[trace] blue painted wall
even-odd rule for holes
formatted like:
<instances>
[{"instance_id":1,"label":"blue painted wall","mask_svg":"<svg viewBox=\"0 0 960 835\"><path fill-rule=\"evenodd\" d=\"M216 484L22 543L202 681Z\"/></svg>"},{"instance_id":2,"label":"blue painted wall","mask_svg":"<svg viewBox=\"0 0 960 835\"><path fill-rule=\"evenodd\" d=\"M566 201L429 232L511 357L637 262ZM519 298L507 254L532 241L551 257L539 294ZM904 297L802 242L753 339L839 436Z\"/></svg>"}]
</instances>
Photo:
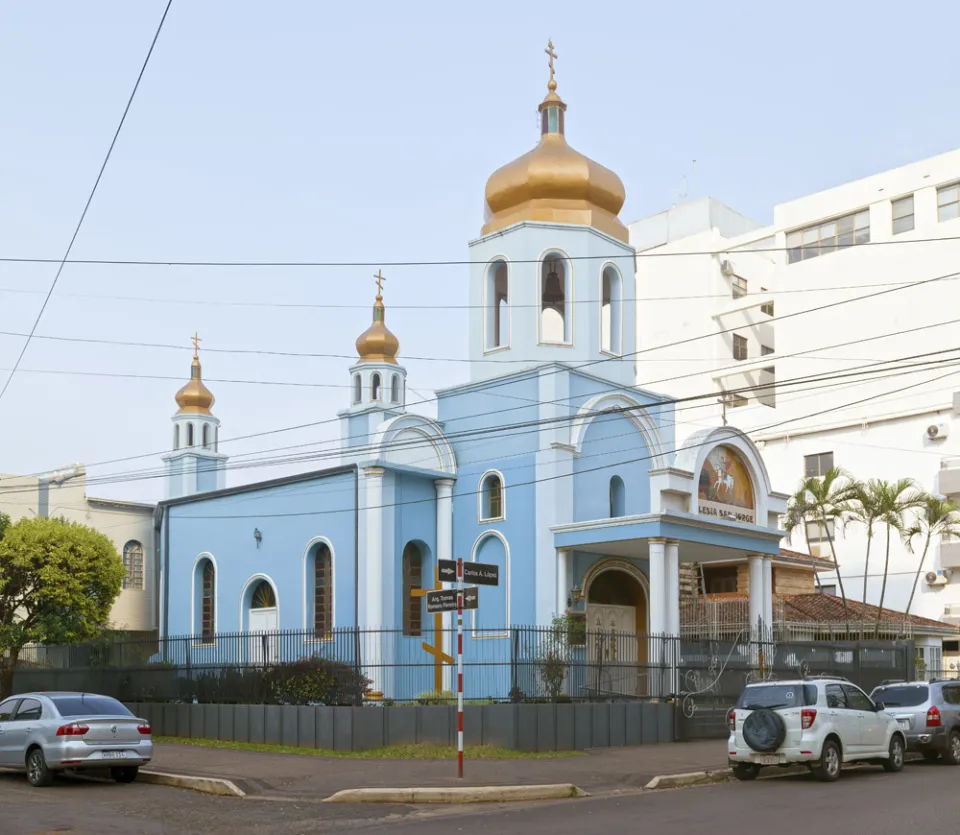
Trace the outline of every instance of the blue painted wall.
<instances>
[{"instance_id":1,"label":"blue painted wall","mask_svg":"<svg viewBox=\"0 0 960 835\"><path fill-rule=\"evenodd\" d=\"M197 600L191 598L191 578L199 554L211 553L217 566L217 628L220 633L240 630L240 594L248 579L259 573L271 578L277 590L280 628L288 631L304 629L304 553L310 540L322 535L332 542L335 584L334 627L351 626L355 623L354 474L348 472L260 489L197 499L168 506L166 522L169 536L165 582L166 634L185 635L200 628L199 621L190 617ZM263 538L259 549L252 533L258 528Z\"/></svg>"}]
</instances>

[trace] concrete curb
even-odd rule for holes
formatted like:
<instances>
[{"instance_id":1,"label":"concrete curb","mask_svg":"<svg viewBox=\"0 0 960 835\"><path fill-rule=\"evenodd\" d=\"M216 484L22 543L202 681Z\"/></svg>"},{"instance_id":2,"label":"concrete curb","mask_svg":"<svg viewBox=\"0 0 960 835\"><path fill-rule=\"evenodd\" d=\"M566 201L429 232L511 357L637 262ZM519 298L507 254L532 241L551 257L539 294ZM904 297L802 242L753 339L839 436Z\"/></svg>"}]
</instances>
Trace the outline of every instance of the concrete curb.
<instances>
[{"instance_id":1,"label":"concrete curb","mask_svg":"<svg viewBox=\"0 0 960 835\"><path fill-rule=\"evenodd\" d=\"M137 781L142 783L187 789L211 795L242 798L246 796L245 792L229 780L216 778L191 776L140 770Z\"/></svg>"},{"instance_id":2,"label":"concrete curb","mask_svg":"<svg viewBox=\"0 0 960 835\"><path fill-rule=\"evenodd\" d=\"M589 796L586 792L571 784L553 784L549 785L415 788L367 788L342 790L327 798L322 802L339 803L399 803L406 804L429 803L441 803L456 804L486 802L511 802L558 799Z\"/></svg>"},{"instance_id":3,"label":"concrete curb","mask_svg":"<svg viewBox=\"0 0 960 835\"><path fill-rule=\"evenodd\" d=\"M658 775L648 782L643 788L647 790L659 790L725 782L732 778L732 771L728 768L711 771L700 771L676 774Z\"/></svg>"}]
</instances>

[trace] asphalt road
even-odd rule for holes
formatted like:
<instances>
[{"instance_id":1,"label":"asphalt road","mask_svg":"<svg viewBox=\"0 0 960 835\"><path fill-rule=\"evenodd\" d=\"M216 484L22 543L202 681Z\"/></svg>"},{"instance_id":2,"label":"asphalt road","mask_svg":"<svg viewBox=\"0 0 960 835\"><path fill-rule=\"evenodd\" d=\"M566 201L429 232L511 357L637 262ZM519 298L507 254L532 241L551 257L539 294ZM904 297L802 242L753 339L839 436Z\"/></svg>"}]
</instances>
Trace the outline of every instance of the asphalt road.
<instances>
[{"instance_id":1,"label":"asphalt road","mask_svg":"<svg viewBox=\"0 0 960 835\"><path fill-rule=\"evenodd\" d=\"M953 831L956 818L954 799L960 779L960 768L931 764L910 764L901 775L889 775L876 768L846 772L836 784L822 785L806 775L695 788L504 807L435 807L424 809L369 804L363 806L218 798L181 790L135 784L130 786L65 780L46 790L31 789L19 775L0 775L0 835L227 835L307 835L348 830L396 835L450 835L454 833L496 833L500 835L581 835L592 832L647 830L683 834L709 829L716 835L741 835L745 832L774 831L779 835L808 835L812 832L837 832L850 827L874 835L899 835L912 831Z\"/></svg>"}]
</instances>

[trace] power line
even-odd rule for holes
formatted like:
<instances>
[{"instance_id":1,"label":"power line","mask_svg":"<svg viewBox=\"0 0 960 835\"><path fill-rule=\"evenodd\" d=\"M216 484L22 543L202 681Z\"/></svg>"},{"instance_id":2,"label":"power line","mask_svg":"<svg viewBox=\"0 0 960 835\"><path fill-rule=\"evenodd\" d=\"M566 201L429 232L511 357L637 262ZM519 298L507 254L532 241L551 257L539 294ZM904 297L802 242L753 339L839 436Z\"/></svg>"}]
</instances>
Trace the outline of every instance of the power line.
<instances>
[{"instance_id":1,"label":"power line","mask_svg":"<svg viewBox=\"0 0 960 835\"><path fill-rule=\"evenodd\" d=\"M58 260L58 268L51 284L24 344L0 392L1 401L19 367L64 269L75 242L79 234L120 134L138 89L173 1L167 0L167 3L123 112L108 149L69 243L62 258Z\"/></svg>"},{"instance_id":2,"label":"power line","mask_svg":"<svg viewBox=\"0 0 960 835\"><path fill-rule=\"evenodd\" d=\"M369 310L370 304L340 304L300 302L240 301L221 299L187 299L84 293L60 293L57 298L80 298L140 302L154 304L206 305L211 306L295 309L327 309L331 310L348 309ZM806 293L838 292L848 290L860 290L869 288L902 286L910 282L877 282L854 285L836 285L828 287L809 287L775 290L765 290L760 293L753 293L741 298L748 299L752 296L776 296ZM723 293L668 296L639 296L621 299L623 303L638 302L667 302L710 299L714 298L732 299L731 292ZM390 303L390 310L461 310L484 309L484 304L400 304ZM42 295L44 291L39 291L0 287L0 292L15 294ZM570 299L570 305L590 305L600 303L600 299ZM537 303L525 304L513 303L512 308L539 308Z\"/></svg>"},{"instance_id":3,"label":"power line","mask_svg":"<svg viewBox=\"0 0 960 835\"><path fill-rule=\"evenodd\" d=\"M449 441L461 441L470 442L478 438L501 437L508 432L513 436L539 431L544 426L585 421L589 417L576 415L565 415L552 418L543 418L511 424L502 424L483 428L447 433L444 437ZM269 466L278 466L340 458L345 453L355 456L378 450L378 444L367 444L345 449L338 448L322 452L267 458L251 461L228 463L215 468L223 471ZM829 375L825 374L807 375L774 383L764 383L743 387L731 393L746 393L771 390L805 384L814 384L813 388L826 388L817 384L833 380L846 384L849 379L863 374L851 369L842 373ZM954 365L960 363L960 357L877 369L869 373L884 375L860 382L865 383L905 374L915 374L924 370L935 370L947 363ZM106 475L88 479L87 484L120 483L164 478L167 474L165 469L151 468ZM716 392L712 391L705 394L692 395L682 398L665 398L635 407L645 410L683 403L715 398ZM427 447L431 441L415 439L408 442L392 443L392 449ZM613 411L590 412L589 419L598 415L615 415L629 413L633 406ZM26 490L12 486L5 489L0 488L0 496ZM530 405L538 405L541 401L529 400Z\"/></svg>"},{"instance_id":4,"label":"power line","mask_svg":"<svg viewBox=\"0 0 960 835\"><path fill-rule=\"evenodd\" d=\"M71 259L65 263L87 265L252 268L285 268L414 267L482 265L490 262L462 259L394 261L246 261L200 260L189 261L170 259L160 260L138 259ZM799 247L751 247L745 245L726 249L703 250L680 252L641 251L635 253L637 258L651 258L736 255L762 253L779 253ZM870 241L857 244L850 248L897 246L959 241L960 236ZM596 255L566 256L571 261L609 260L629 256L631 253L620 252ZM0 263L59 263L60 259L21 257L0 257ZM511 259L509 263L540 263L542 258L530 259Z\"/></svg>"}]
</instances>

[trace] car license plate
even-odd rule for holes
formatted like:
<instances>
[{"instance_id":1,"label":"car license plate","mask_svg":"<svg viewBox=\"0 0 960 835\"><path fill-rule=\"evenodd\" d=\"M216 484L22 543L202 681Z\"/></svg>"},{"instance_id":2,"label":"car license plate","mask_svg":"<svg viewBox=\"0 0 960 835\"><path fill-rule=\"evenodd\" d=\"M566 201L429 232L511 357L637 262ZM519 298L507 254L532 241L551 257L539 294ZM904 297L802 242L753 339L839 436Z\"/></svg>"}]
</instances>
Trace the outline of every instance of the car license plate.
<instances>
[{"instance_id":1,"label":"car license plate","mask_svg":"<svg viewBox=\"0 0 960 835\"><path fill-rule=\"evenodd\" d=\"M102 759L117 759L124 758L126 753L125 751L106 751L102 752Z\"/></svg>"},{"instance_id":2,"label":"car license plate","mask_svg":"<svg viewBox=\"0 0 960 835\"><path fill-rule=\"evenodd\" d=\"M761 756L757 759L760 765L779 765L779 757L774 755L767 755L765 756Z\"/></svg>"}]
</instances>

